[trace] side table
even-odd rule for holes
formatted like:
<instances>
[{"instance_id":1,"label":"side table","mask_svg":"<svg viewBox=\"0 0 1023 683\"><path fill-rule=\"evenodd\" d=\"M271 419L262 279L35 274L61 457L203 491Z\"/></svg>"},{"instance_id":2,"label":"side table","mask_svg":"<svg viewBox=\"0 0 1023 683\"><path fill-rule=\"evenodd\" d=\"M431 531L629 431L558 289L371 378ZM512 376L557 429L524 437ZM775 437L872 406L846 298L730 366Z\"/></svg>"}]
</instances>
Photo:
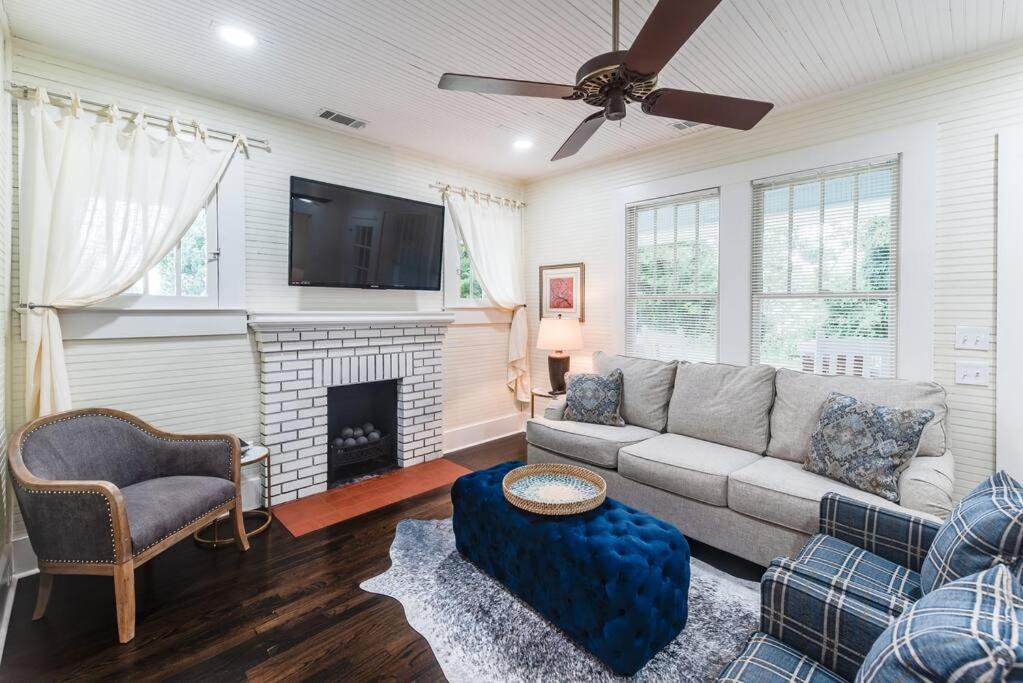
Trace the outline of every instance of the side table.
<instances>
[{"instance_id":1,"label":"side table","mask_svg":"<svg viewBox=\"0 0 1023 683\"><path fill-rule=\"evenodd\" d=\"M264 508L244 511L243 516L248 519L258 519L261 523L254 529L246 532L246 536L250 538L263 532L269 527L273 519L271 499L271 483L270 452L267 447L260 445L250 445L241 454L240 463L242 467L262 462L264 466L265 485L264 489ZM226 515L219 518L209 525L193 533L193 540L201 546L213 549L235 543L236 539L232 535L221 536L221 524L228 526L230 517Z\"/></svg>"},{"instance_id":2,"label":"side table","mask_svg":"<svg viewBox=\"0 0 1023 683\"><path fill-rule=\"evenodd\" d=\"M553 399L564 395L564 392L556 393L551 392L549 389L539 389L533 388L531 391L531 418L535 417L535 402L537 396L544 398Z\"/></svg>"}]
</instances>

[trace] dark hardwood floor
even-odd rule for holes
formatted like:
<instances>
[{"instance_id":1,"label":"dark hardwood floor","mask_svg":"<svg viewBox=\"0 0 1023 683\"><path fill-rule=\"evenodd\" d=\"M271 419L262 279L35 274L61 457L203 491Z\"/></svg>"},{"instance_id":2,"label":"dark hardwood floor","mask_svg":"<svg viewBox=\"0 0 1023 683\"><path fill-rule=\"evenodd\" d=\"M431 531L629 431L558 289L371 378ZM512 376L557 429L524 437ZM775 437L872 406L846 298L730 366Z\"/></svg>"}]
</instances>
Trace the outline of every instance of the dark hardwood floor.
<instances>
[{"instance_id":1,"label":"dark hardwood floor","mask_svg":"<svg viewBox=\"0 0 1023 683\"><path fill-rule=\"evenodd\" d=\"M363 592L358 584L390 567L388 552L397 522L406 518L443 518L451 515L450 485L295 539L276 521L266 534L254 537L248 554L229 548L209 552L186 540L145 565L137 574L137 637L127 645L118 645L111 579L102 577L57 576L46 617L36 623L30 620L39 579L34 576L19 581L0 671L0 679L12 681L57 680L208 681L345 680L443 681L443 676L428 644L407 624L400 604L391 598ZM524 456L523 438L516 435L449 455L449 459L476 470ZM758 579L762 568L694 542L693 555L743 578Z\"/></svg>"}]
</instances>

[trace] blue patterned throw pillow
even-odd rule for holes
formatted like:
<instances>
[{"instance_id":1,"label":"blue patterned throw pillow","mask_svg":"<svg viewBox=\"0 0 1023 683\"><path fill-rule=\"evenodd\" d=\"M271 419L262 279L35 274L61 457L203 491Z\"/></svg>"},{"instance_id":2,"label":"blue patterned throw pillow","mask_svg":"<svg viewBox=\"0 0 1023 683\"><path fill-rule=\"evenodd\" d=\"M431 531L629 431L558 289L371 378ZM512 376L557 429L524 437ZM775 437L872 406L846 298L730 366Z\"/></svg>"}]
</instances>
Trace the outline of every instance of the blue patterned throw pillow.
<instances>
[{"instance_id":1,"label":"blue patterned throw pillow","mask_svg":"<svg viewBox=\"0 0 1023 683\"><path fill-rule=\"evenodd\" d=\"M606 376L595 374L573 374L568 377L566 403L564 420L622 427L625 423L620 414L623 382L623 374L620 369L616 369Z\"/></svg>"},{"instance_id":2,"label":"blue patterned throw pillow","mask_svg":"<svg viewBox=\"0 0 1023 683\"><path fill-rule=\"evenodd\" d=\"M833 392L823 404L817 428L811 437L809 456L804 465L805 470L830 478L895 502L899 501L898 480L900 472L917 451L923 429L934 416L934 412L927 409L901 409L862 402L853 397Z\"/></svg>"},{"instance_id":3,"label":"blue patterned throw pillow","mask_svg":"<svg viewBox=\"0 0 1023 683\"><path fill-rule=\"evenodd\" d=\"M952 582L920 599L891 624L874 643L857 675L856 683L886 683L894 681L923 681L969 683L984 683L1000 681L1017 681L1023 679L1023 645L1020 640L1023 627L1023 591L1006 566L1000 565Z\"/></svg>"},{"instance_id":4,"label":"blue patterned throw pillow","mask_svg":"<svg viewBox=\"0 0 1023 683\"><path fill-rule=\"evenodd\" d=\"M994 474L959 501L937 532L921 567L921 590L926 593L956 579L988 568L998 563L1008 565L1018 581L1023 579L1023 486L1003 471Z\"/></svg>"}]
</instances>

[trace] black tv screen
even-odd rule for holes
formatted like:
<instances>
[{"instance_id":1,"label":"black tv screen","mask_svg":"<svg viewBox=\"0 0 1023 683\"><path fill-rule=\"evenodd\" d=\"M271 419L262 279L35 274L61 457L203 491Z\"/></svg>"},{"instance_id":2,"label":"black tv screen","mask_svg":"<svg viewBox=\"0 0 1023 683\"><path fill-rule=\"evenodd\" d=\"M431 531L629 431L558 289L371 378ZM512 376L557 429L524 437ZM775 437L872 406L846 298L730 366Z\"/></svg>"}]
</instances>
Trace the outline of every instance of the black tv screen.
<instances>
[{"instance_id":1,"label":"black tv screen","mask_svg":"<svg viewBox=\"0 0 1023 683\"><path fill-rule=\"evenodd\" d=\"M431 290L440 290L443 246L444 206L309 180L292 176L289 260L289 284L298 286Z\"/></svg>"}]
</instances>

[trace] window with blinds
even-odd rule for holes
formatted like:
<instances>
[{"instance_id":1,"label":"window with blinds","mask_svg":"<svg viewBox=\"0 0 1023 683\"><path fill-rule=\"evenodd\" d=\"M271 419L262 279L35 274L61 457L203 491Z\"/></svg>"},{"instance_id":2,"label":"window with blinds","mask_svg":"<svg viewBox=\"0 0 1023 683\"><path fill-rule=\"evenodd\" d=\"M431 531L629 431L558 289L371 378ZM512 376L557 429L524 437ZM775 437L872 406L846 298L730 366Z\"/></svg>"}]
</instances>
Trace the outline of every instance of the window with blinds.
<instances>
[{"instance_id":1,"label":"window with blinds","mask_svg":"<svg viewBox=\"0 0 1023 683\"><path fill-rule=\"evenodd\" d=\"M900 160L898 156L753 182L752 362L826 374L843 374L873 377L895 377L896 369L897 296Z\"/></svg>"},{"instance_id":2,"label":"window with blinds","mask_svg":"<svg viewBox=\"0 0 1023 683\"><path fill-rule=\"evenodd\" d=\"M717 358L719 207L719 192L712 189L627 206L626 219L626 354L651 358L714 362Z\"/></svg>"}]
</instances>

